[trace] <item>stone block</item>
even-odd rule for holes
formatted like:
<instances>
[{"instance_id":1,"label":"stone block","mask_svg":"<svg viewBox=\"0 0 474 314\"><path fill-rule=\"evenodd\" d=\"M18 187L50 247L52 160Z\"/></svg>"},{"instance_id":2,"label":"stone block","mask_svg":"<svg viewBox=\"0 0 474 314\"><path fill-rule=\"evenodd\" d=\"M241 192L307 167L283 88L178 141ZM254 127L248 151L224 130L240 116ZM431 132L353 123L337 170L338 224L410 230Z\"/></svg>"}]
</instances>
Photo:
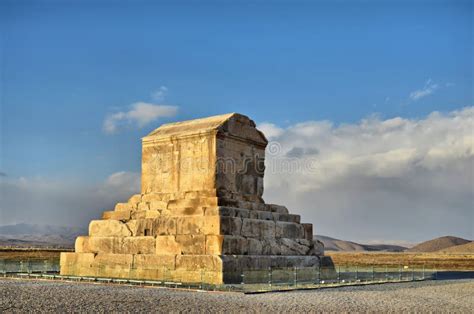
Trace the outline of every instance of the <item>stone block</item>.
<instances>
[{"instance_id":1,"label":"stone block","mask_svg":"<svg viewBox=\"0 0 474 314\"><path fill-rule=\"evenodd\" d=\"M60 255L60 264L61 266L66 265L81 265L85 266L90 267L94 261L95 254L91 253L81 253L65 252L61 252Z\"/></svg>"},{"instance_id":2,"label":"stone block","mask_svg":"<svg viewBox=\"0 0 474 314\"><path fill-rule=\"evenodd\" d=\"M176 218L166 217L168 216L163 216L162 212L162 216L156 219L153 219L153 234L154 236L163 235L173 235L177 234L177 223Z\"/></svg>"},{"instance_id":3,"label":"stone block","mask_svg":"<svg viewBox=\"0 0 474 314\"><path fill-rule=\"evenodd\" d=\"M244 255L249 253L249 248L248 239L239 236L223 235L207 235L206 238L206 249L205 254L212 254L220 255L231 254Z\"/></svg>"},{"instance_id":4,"label":"stone block","mask_svg":"<svg viewBox=\"0 0 474 314\"><path fill-rule=\"evenodd\" d=\"M143 201L137 204L137 210L140 211L145 211L150 209L149 204L148 202L143 202Z\"/></svg>"},{"instance_id":5,"label":"stone block","mask_svg":"<svg viewBox=\"0 0 474 314\"><path fill-rule=\"evenodd\" d=\"M134 209L133 205L129 203L117 203L115 206L114 210L117 211L127 210L130 211Z\"/></svg>"},{"instance_id":6,"label":"stone block","mask_svg":"<svg viewBox=\"0 0 474 314\"><path fill-rule=\"evenodd\" d=\"M137 194L133 195L133 196L129 198L128 203L136 206L136 204L140 203L142 198L142 195L140 194Z\"/></svg>"},{"instance_id":7,"label":"stone block","mask_svg":"<svg viewBox=\"0 0 474 314\"><path fill-rule=\"evenodd\" d=\"M175 240L180 246L182 254L195 255L202 255L206 254L206 235L177 235Z\"/></svg>"},{"instance_id":8,"label":"stone block","mask_svg":"<svg viewBox=\"0 0 474 314\"><path fill-rule=\"evenodd\" d=\"M302 225L304 229L304 238L311 241L313 240L313 224L309 223L303 223Z\"/></svg>"},{"instance_id":9,"label":"stone block","mask_svg":"<svg viewBox=\"0 0 474 314\"><path fill-rule=\"evenodd\" d=\"M204 215L207 216L219 216L220 214L220 208L215 206L210 206L212 207L203 207L204 209Z\"/></svg>"},{"instance_id":10,"label":"stone block","mask_svg":"<svg viewBox=\"0 0 474 314\"><path fill-rule=\"evenodd\" d=\"M280 255L281 253L281 246L279 242L276 239L272 238L269 238L262 240L262 242L263 246L262 247L262 254L265 255Z\"/></svg>"},{"instance_id":11,"label":"stone block","mask_svg":"<svg viewBox=\"0 0 474 314\"><path fill-rule=\"evenodd\" d=\"M286 238L295 239L304 238L304 229L302 225L296 223L277 221L276 224L276 238Z\"/></svg>"},{"instance_id":12,"label":"stone block","mask_svg":"<svg viewBox=\"0 0 474 314\"><path fill-rule=\"evenodd\" d=\"M204 216L204 207L198 206L194 207L178 207L170 210L172 215L175 216Z\"/></svg>"},{"instance_id":13,"label":"stone block","mask_svg":"<svg viewBox=\"0 0 474 314\"><path fill-rule=\"evenodd\" d=\"M117 220L92 220L89 225L89 236L106 237L120 237L131 236L132 234L125 224Z\"/></svg>"},{"instance_id":14,"label":"stone block","mask_svg":"<svg viewBox=\"0 0 474 314\"><path fill-rule=\"evenodd\" d=\"M259 239L268 238L275 238L275 223L273 220L269 221L265 220L249 219L243 219L242 229L241 233L243 237L261 238Z\"/></svg>"},{"instance_id":15,"label":"stone block","mask_svg":"<svg viewBox=\"0 0 474 314\"><path fill-rule=\"evenodd\" d=\"M145 254L138 254L134 256L133 268L138 269L154 269L161 270L162 268L171 269L175 269L175 259L176 259L175 255L167 255Z\"/></svg>"},{"instance_id":16,"label":"stone block","mask_svg":"<svg viewBox=\"0 0 474 314\"><path fill-rule=\"evenodd\" d=\"M257 211L258 215L258 219L265 220L275 220L274 217L273 213L271 212L261 211Z\"/></svg>"},{"instance_id":17,"label":"stone block","mask_svg":"<svg viewBox=\"0 0 474 314\"><path fill-rule=\"evenodd\" d=\"M220 217L220 227L218 232L212 234L233 235L239 235L241 234L242 224L242 220L241 218L233 217ZM207 233L210 234L212 233Z\"/></svg>"},{"instance_id":18,"label":"stone block","mask_svg":"<svg viewBox=\"0 0 474 314\"><path fill-rule=\"evenodd\" d=\"M170 235L175 235L177 229L176 218L170 217L165 217L161 216L157 218L137 219L131 220L126 223L127 227L131 230L133 236L147 236Z\"/></svg>"},{"instance_id":19,"label":"stone block","mask_svg":"<svg viewBox=\"0 0 474 314\"><path fill-rule=\"evenodd\" d=\"M205 254L212 255L220 255L222 252L223 240L223 236L219 235L206 235L206 241L205 246L206 244Z\"/></svg>"},{"instance_id":20,"label":"stone block","mask_svg":"<svg viewBox=\"0 0 474 314\"><path fill-rule=\"evenodd\" d=\"M199 205L205 207L218 206L218 198L216 197L203 197L199 199Z\"/></svg>"},{"instance_id":21,"label":"stone block","mask_svg":"<svg viewBox=\"0 0 474 314\"><path fill-rule=\"evenodd\" d=\"M123 220L121 221L129 220L131 217L131 211L129 210L123 210L119 211L107 211L103 212L102 219L108 220L106 219L119 220Z\"/></svg>"},{"instance_id":22,"label":"stone block","mask_svg":"<svg viewBox=\"0 0 474 314\"><path fill-rule=\"evenodd\" d=\"M117 254L101 253L96 254L96 255L92 264L93 267L104 267L102 266L106 265L109 267L123 267L128 269L132 267L133 261L133 255L131 254Z\"/></svg>"},{"instance_id":23,"label":"stone block","mask_svg":"<svg viewBox=\"0 0 474 314\"><path fill-rule=\"evenodd\" d=\"M289 213L288 209L284 206L272 204L269 204L270 208L271 211L274 212L282 214L287 214Z\"/></svg>"},{"instance_id":24,"label":"stone block","mask_svg":"<svg viewBox=\"0 0 474 314\"><path fill-rule=\"evenodd\" d=\"M168 204L169 203L164 201L158 200L154 200L149 202L149 209L152 210L158 210L160 211L164 209L167 209Z\"/></svg>"},{"instance_id":25,"label":"stone block","mask_svg":"<svg viewBox=\"0 0 474 314\"><path fill-rule=\"evenodd\" d=\"M136 210L130 213L132 214L130 215L131 219L145 219L146 217L146 213L149 211L147 210Z\"/></svg>"},{"instance_id":26,"label":"stone block","mask_svg":"<svg viewBox=\"0 0 474 314\"><path fill-rule=\"evenodd\" d=\"M176 255L176 269L179 270L193 271L196 270L201 271L199 270L208 271L222 271L222 261L219 255Z\"/></svg>"},{"instance_id":27,"label":"stone block","mask_svg":"<svg viewBox=\"0 0 474 314\"><path fill-rule=\"evenodd\" d=\"M246 209L235 209L234 212L235 213L234 216L240 218L249 218L250 214L250 210Z\"/></svg>"},{"instance_id":28,"label":"stone block","mask_svg":"<svg viewBox=\"0 0 474 314\"><path fill-rule=\"evenodd\" d=\"M120 249L120 253L139 254L154 254L156 250L155 247L156 239L152 236L138 236L134 237L127 237L123 238L123 243Z\"/></svg>"},{"instance_id":29,"label":"stone block","mask_svg":"<svg viewBox=\"0 0 474 314\"><path fill-rule=\"evenodd\" d=\"M324 255L324 245L321 241L315 240L314 239L312 245L307 255L320 256Z\"/></svg>"},{"instance_id":30,"label":"stone block","mask_svg":"<svg viewBox=\"0 0 474 314\"><path fill-rule=\"evenodd\" d=\"M251 255L261 255L263 251L263 243L261 240L252 238L248 238L248 254Z\"/></svg>"},{"instance_id":31,"label":"stone block","mask_svg":"<svg viewBox=\"0 0 474 314\"><path fill-rule=\"evenodd\" d=\"M202 230L205 223L205 220L200 217L178 217L176 218L177 224L177 234L185 234L183 235L192 234L202 234Z\"/></svg>"},{"instance_id":32,"label":"stone block","mask_svg":"<svg viewBox=\"0 0 474 314\"><path fill-rule=\"evenodd\" d=\"M91 251L90 247L89 246L89 237L87 236L78 236L75 241L75 252L78 253L90 253Z\"/></svg>"},{"instance_id":33,"label":"stone block","mask_svg":"<svg viewBox=\"0 0 474 314\"><path fill-rule=\"evenodd\" d=\"M268 270L269 267L272 266L272 256L262 256L234 255L223 255L221 257L223 265L224 272L241 272L245 270Z\"/></svg>"},{"instance_id":34,"label":"stone block","mask_svg":"<svg viewBox=\"0 0 474 314\"><path fill-rule=\"evenodd\" d=\"M96 253L121 253L120 251L122 247L122 238L118 237L100 237L92 236L88 238L88 244L89 252Z\"/></svg>"},{"instance_id":35,"label":"stone block","mask_svg":"<svg viewBox=\"0 0 474 314\"><path fill-rule=\"evenodd\" d=\"M149 211L145 211L145 218L150 218L152 219L160 217L161 215L160 211L156 210L147 210Z\"/></svg>"},{"instance_id":36,"label":"stone block","mask_svg":"<svg viewBox=\"0 0 474 314\"><path fill-rule=\"evenodd\" d=\"M251 175L243 175L241 181L241 187L240 187L244 194L250 194L255 193L256 189L256 183L254 177Z\"/></svg>"},{"instance_id":37,"label":"stone block","mask_svg":"<svg viewBox=\"0 0 474 314\"><path fill-rule=\"evenodd\" d=\"M309 252L310 248L310 247L299 243L295 240L286 238L283 238L279 241L281 245L281 255L305 255Z\"/></svg>"},{"instance_id":38,"label":"stone block","mask_svg":"<svg viewBox=\"0 0 474 314\"><path fill-rule=\"evenodd\" d=\"M163 236L157 236L156 239L156 254L159 255L178 255L182 254L182 248L181 244L176 241L176 237L174 236L167 236L161 235Z\"/></svg>"},{"instance_id":39,"label":"stone block","mask_svg":"<svg viewBox=\"0 0 474 314\"><path fill-rule=\"evenodd\" d=\"M204 222L201 230L203 235L216 235L221 234L221 226L222 222L221 221L221 217L217 216L209 216L205 217L200 217Z\"/></svg>"},{"instance_id":40,"label":"stone block","mask_svg":"<svg viewBox=\"0 0 474 314\"><path fill-rule=\"evenodd\" d=\"M261 211L256 211L252 210L250 211L249 212L249 217L247 218L252 219L260 219L258 218L259 216L259 212Z\"/></svg>"},{"instance_id":41,"label":"stone block","mask_svg":"<svg viewBox=\"0 0 474 314\"><path fill-rule=\"evenodd\" d=\"M171 211L167 209L163 209L161 212L161 216L170 216L172 215Z\"/></svg>"},{"instance_id":42,"label":"stone block","mask_svg":"<svg viewBox=\"0 0 474 314\"><path fill-rule=\"evenodd\" d=\"M60 274L63 275L86 276L95 276L96 274L95 270L91 267L94 261L94 253L78 253L60 252Z\"/></svg>"},{"instance_id":43,"label":"stone block","mask_svg":"<svg viewBox=\"0 0 474 314\"><path fill-rule=\"evenodd\" d=\"M301 220L301 216L299 215L289 214L289 218L288 222L292 222L300 224L298 223L302 222L299 220Z\"/></svg>"}]
</instances>

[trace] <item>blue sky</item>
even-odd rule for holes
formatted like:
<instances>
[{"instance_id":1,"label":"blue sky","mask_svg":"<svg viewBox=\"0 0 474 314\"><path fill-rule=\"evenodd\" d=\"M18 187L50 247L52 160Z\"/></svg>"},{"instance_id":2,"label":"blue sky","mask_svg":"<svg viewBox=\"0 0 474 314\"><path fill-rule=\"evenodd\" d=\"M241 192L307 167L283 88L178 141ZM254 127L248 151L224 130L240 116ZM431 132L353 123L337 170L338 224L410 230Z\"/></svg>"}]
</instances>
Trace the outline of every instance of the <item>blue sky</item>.
<instances>
[{"instance_id":1,"label":"blue sky","mask_svg":"<svg viewBox=\"0 0 474 314\"><path fill-rule=\"evenodd\" d=\"M105 1L2 1L0 5L1 135L0 170L10 178L45 178L90 184L100 183L115 172L140 172L140 138L162 123L230 112L240 112L253 118L258 124L267 123L284 129L305 121L330 121L336 127L342 124L354 124L375 114L383 120L398 117L406 119L423 119L435 110L446 114L473 105L473 52L472 27L473 9L471 1L277 1L196 2ZM104 131L104 120L117 112L126 112L137 102L177 107L177 114L156 119L142 125L131 124L111 134ZM163 86L163 97L151 96Z\"/></svg>"}]
</instances>

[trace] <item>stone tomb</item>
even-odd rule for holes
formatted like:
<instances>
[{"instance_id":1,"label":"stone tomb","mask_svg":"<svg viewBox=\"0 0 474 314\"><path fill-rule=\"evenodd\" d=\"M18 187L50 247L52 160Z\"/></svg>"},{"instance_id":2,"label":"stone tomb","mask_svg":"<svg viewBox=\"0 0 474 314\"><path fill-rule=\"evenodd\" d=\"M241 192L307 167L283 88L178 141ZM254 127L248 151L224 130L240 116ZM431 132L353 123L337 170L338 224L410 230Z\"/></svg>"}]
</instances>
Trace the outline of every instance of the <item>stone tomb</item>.
<instances>
[{"instance_id":1,"label":"stone tomb","mask_svg":"<svg viewBox=\"0 0 474 314\"><path fill-rule=\"evenodd\" d=\"M236 113L163 125L142 139L142 193L134 195L125 203L117 203L114 210L104 212L101 220L90 221L88 236L80 236L76 240L74 253L60 253L61 275L66 275L175 281L184 282L204 282L215 284L240 282L242 272L248 270L262 270L271 267L317 267L323 255L323 244L313 240L312 224L300 223L300 215L290 214L285 206L266 204L262 198L263 191L264 157L267 140L248 117Z\"/></svg>"}]
</instances>

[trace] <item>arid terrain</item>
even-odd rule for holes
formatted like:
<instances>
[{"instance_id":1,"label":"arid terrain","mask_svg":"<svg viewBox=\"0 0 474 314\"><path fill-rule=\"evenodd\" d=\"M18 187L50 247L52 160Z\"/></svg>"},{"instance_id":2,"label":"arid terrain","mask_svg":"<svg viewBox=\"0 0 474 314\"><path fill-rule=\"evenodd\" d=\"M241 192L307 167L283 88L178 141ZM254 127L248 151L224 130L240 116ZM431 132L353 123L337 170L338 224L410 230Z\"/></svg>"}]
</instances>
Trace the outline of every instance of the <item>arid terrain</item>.
<instances>
[{"instance_id":1,"label":"arid terrain","mask_svg":"<svg viewBox=\"0 0 474 314\"><path fill-rule=\"evenodd\" d=\"M0 259L4 260L17 261L25 261L29 260L31 261L36 260L40 261L42 260L46 260L54 262L54 261L59 262L59 256L61 251L64 251L60 249L28 249L18 248L14 249L8 248L0 248Z\"/></svg>"},{"instance_id":2,"label":"arid terrain","mask_svg":"<svg viewBox=\"0 0 474 314\"><path fill-rule=\"evenodd\" d=\"M236 313L249 312L253 313L302 312L440 312L471 313L474 306L474 280L412 282L367 286L360 286L278 293L269 293L252 295L228 292L199 292L175 289L134 287L100 284L41 281L32 280L0 279L0 312L150 312L171 313L182 312L229 312Z\"/></svg>"},{"instance_id":3,"label":"arid terrain","mask_svg":"<svg viewBox=\"0 0 474 314\"><path fill-rule=\"evenodd\" d=\"M439 270L474 270L474 254L453 254L438 252L429 253L393 252L337 252L329 251L325 253L333 258L335 265L366 266L402 266L402 267L406 266L419 268L424 266L427 268Z\"/></svg>"}]
</instances>

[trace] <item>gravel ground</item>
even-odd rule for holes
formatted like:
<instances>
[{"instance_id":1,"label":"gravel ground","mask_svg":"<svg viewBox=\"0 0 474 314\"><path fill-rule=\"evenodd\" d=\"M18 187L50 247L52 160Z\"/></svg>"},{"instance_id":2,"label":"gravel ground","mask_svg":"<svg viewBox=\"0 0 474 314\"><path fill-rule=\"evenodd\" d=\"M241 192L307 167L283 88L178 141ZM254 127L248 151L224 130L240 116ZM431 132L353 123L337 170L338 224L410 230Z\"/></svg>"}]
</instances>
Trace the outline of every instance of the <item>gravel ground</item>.
<instances>
[{"instance_id":1,"label":"gravel ground","mask_svg":"<svg viewBox=\"0 0 474 314\"><path fill-rule=\"evenodd\" d=\"M380 312L465 312L472 313L474 309L474 280L431 281L352 287L246 295L239 293L217 292L200 292L159 288L150 288L84 283L76 283L15 279L0 279L0 312L23 312L27 311L56 312L108 312L112 311L127 312L277 312L363 312L367 311Z\"/></svg>"}]
</instances>

